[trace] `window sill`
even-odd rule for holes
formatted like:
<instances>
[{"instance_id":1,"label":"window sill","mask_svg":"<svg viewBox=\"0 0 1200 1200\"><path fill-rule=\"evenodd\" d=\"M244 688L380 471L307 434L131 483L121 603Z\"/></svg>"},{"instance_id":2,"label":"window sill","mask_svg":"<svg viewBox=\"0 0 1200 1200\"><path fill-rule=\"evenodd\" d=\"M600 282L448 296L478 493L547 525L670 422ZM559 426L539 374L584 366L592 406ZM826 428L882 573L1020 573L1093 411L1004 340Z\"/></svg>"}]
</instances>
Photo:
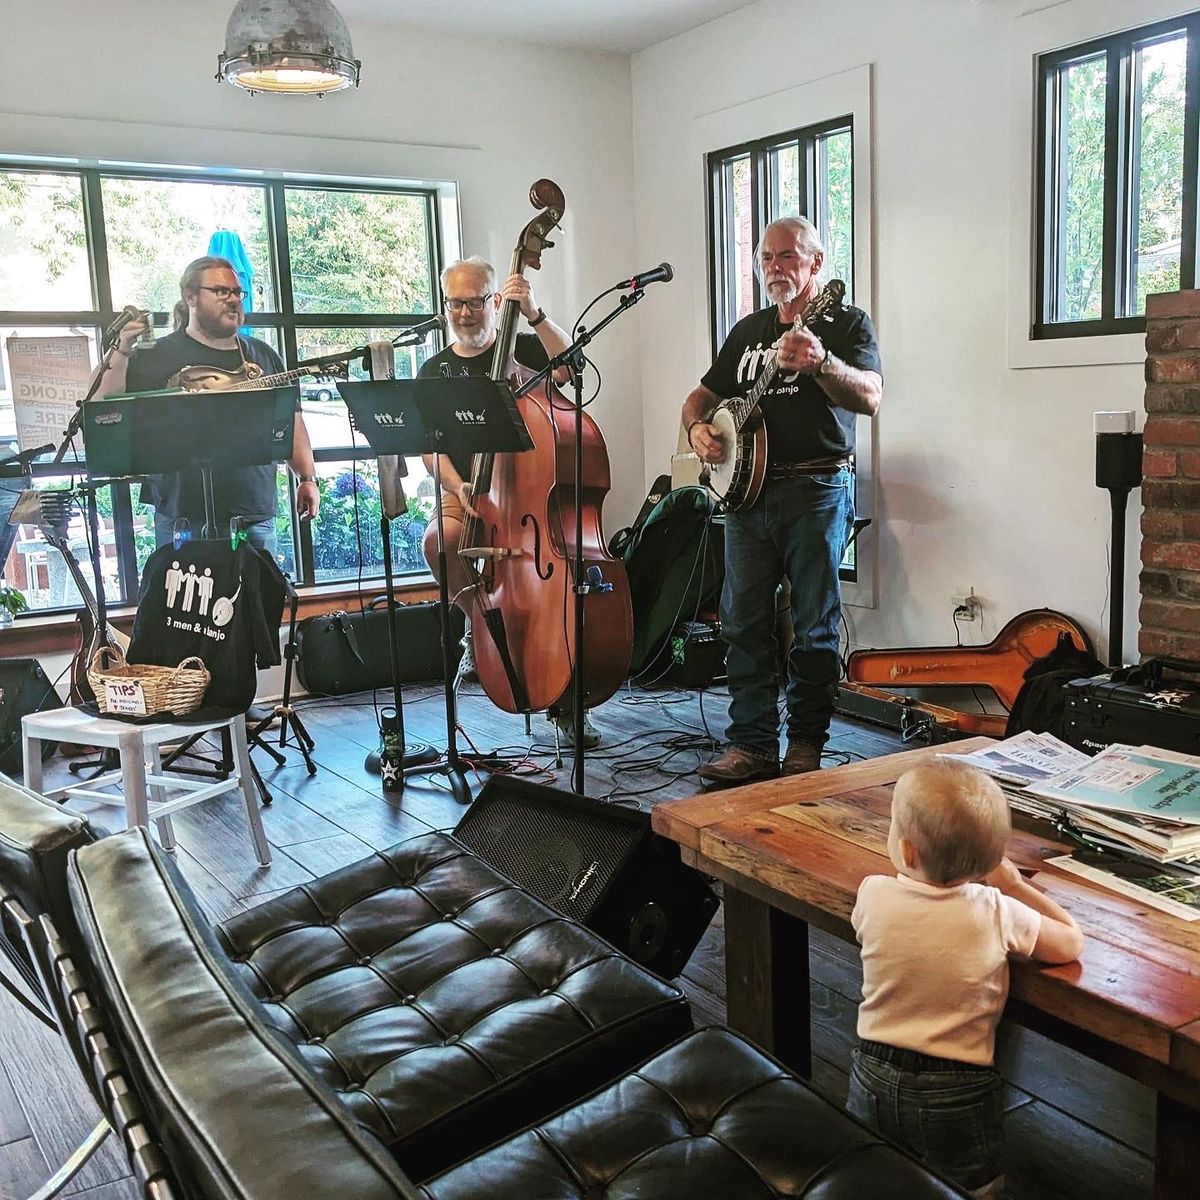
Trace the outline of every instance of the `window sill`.
<instances>
[{"instance_id":1,"label":"window sill","mask_svg":"<svg viewBox=\"0 0 1200 1200\"><path fill-rule=\"evenodd\" d=\"M73 612L20 618L10 628L0 629L0 657L32 657L60 653L70 653L75 649L76 619ZM359 605L359 587L342 582L299 589L298 620L334 611L341 608L356 612ZM399 602L418 602L437 599L437 588L431 576L427 574L407 578L394 588ZM132 607L122 607L110 613L111 622L125 633L130 633L135 611ZM364 581L361 597L364 606L376 596L384 594L381 580ZM288 614L285 609L284 618L285 628Z\"/></svg>"}]
</instances>

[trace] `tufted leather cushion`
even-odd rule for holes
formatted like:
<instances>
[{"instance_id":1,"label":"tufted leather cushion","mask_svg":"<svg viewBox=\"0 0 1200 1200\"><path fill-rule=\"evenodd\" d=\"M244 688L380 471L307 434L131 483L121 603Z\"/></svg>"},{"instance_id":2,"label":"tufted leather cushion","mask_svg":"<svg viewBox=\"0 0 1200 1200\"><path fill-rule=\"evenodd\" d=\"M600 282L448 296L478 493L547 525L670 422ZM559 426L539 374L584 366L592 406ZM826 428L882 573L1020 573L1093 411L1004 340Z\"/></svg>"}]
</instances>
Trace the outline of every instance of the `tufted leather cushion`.
<instances>
[{"instance_id":1,"label":"tufted leather cushion","mask_svg":"<svg viewBox=\"0 0 1200 1200\"><path fill-rule=\"evenodd\" d=\"M66 858L70 850L93 840L88 824L84 819L61 808L0 774L0 895L13 896L30 916L51 915L60 931L71 926L65 883Z\"/></svg>"},{"instance_id":2,"label":"tufted leather cushion","mask_svg":"<svg viewBox=\"0 0 1200 1200\"><path fill-rule=\"evenodd\" d=\"M538 902L446 834L429 834L398 845L265 903L221 925L218 935L275 1028L295 1045L302 1059L392 1151L410 1177L421 1180L609 1080L690 1029L691 1019L683 993L631 962L598 937Z\"/></svg>"},{"instance_id":3,"label":"tufted leather cushion","mask_svg":"<svg viewBox=\"0 0 1200 1200\"><path fill-rule=\"evenodd\" d=\"M79 849L70 859L68 885L82 943L99 986L97 996L150 1123L166 1153L184 1196L218 1200L287 1200L343 1196L363 1200L414 1200L416 1194L384 1148L296 1061L292 1050L263 1028L255 1001L230 976L221 951L206 937L207 924L180 879L164 866L143 828L135 828Z\"/></svg>"},{"instance_id":4,"label":"tufted leather cushion","mask_svg":"<svg viewBox=\"0 0 1200 1200\"><path fill-rule=\"evenodd\" d=\"M61 935L69 944L75 933L66 890L66 868L69 851L95 840L88 822L0 774L0 901L14 900L35 923L42 915L51 917ZM11 960L31 993L55 1008L60 1025L70 1019L56 990L51 989L48 998L16 920L7 912L0 909L0 950ZM44 940L35 925L29 935L43 972L48 973ZM0 972L7 966L0 960Z\"/></svg>"},{"instance_id":5,"label":"tufted leather cushion","mask_svg":"<svg viewBox=\"0 0 1200 1200\"><path fill-rule=\"evenodd\" d=\"M730 1030L711 1028L690 1035L607 1088L542 1123L425 1183L421 1190L427 1200L493 1200L497 1197L520 1197L524 1200L677 1200L773 1200L787 1196L818 1200L945 1200L965 1195L888 1145Z\"/></svg>"}]
</instances>

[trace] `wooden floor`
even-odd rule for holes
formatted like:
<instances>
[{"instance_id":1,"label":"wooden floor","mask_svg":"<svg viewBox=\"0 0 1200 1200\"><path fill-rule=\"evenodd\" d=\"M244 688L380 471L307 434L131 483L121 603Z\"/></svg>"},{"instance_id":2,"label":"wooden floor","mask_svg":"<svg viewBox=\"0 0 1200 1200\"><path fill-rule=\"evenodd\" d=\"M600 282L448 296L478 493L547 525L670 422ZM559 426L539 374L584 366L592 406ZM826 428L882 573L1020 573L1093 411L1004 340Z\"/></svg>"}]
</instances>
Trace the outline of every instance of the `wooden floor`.
<instances>
[{"instance_id":1,"label":"wooden floor","mask_svg":"<svg viewBox=\"0 0 1200 1200\"><path fill-rule=\"evenodd\" d=\"M378 778L365 773L364 757L377 741L375 712L369 697L302 703L300 710L316 745L317 775L309 777L297 753L288 751L288 765L265 774L274 799L263 815L275 858L267 870L257 866L238 801L223 797L176 816L180 866L214 921L243 910L272 895L429 828L452 828L462 812L438 776L411 778L401 797L381 792ZM1113 1072L1018 1027L1002 1027L999 1064L1009 1082L1007 1174L1009 1200L1140 1200L1150 1197L1154 1122L1152 1093ZM63 1046L0 992L0 1200L24 1197L80 1142L98 1118ZM707 757L708 730L719 733L724 724L724 695L661 691L615 697L594 715L605 742L588 761L587 794L651 807L657 800L694 793L696 765ZM843 1100L862 974L854 948L814 931L812 951L815 1082L839 1103ZM548 722L534 719L532 753L520 719L500 714L481 696L464 688L459 711L466 738L476 749L539 767L534 779L569 786L570 759L555 776ZM720 912L681 978L700 1024L724 1018L723 935ZM68 1188L93 1200L133 1200L137 1194L123 1156L107 1144ZM825 765L887 753L902 747L896 735L869 726L837 720ZM426 687L406 693L405 716L409 737L446 745L440 693ZM47 787L66 777L59 759L47 764ZM106 810L99 819L120 827L120 810ZM258 751L254 757L264 771L273 764Z\"/></svg>"}]
</instances>

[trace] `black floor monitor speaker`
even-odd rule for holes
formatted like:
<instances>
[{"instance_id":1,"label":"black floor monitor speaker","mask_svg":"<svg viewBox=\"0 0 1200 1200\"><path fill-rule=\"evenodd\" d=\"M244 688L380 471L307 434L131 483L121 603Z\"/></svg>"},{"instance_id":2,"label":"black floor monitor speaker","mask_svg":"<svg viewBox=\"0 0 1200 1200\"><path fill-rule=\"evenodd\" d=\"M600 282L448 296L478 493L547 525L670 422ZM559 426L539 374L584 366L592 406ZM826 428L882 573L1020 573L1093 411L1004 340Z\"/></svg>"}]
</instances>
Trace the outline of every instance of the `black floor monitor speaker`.
<instances>
[{"instance_id":1,"label":"black floor monitor speaker","mask_svg":"<svg viewBox=\"0 0 1200 1200\"><path fill-rule=\"evenodd\" d=\"M517 884L567 916L587 926L644 966L667 979L679 975L720 903L703 875L680 862L679 846L651 832L649 814L497 774L489 780L454 831L457 839Z\"/></svg>"},{"instance_id":2,"label":"black floor monitor speaker","mask_svg":"<svg viewBox=\"0 0 1200 1200\"><path fill-rule=\"evenodd\" d=\"M12 658L0 660L0 771L10 776L19 776L23 770L21 736L21 718L28 714L60 707L62 702L39 662L33 658ZM49 758L55 751L56 743L41 742L43 759Z\"/></svg>"}]
</instances>

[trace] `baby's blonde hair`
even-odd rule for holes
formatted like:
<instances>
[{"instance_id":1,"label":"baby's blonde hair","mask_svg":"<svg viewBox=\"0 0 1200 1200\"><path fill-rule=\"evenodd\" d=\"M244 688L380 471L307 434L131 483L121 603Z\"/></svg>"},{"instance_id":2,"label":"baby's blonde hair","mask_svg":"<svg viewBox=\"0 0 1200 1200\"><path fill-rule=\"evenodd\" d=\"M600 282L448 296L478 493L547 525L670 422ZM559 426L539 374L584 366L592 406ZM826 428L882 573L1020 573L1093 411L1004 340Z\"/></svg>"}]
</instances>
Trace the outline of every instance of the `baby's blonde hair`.
<instances>
[{"instance_id":1,"label":"baby's blonde hair","mask_svg":"<svg viewBox=\"0 0 1200 1200\"><path fill-rule=\"evenodd\" d=\"M908 770L898 779L893 792L893 812L898 834L916 847L923 873L931 883L943 885L984 877L1001 862L1011 830L1011 818L1007 800L995 781L978 769L946 757Z\"/></svg>"}]
</instances>

